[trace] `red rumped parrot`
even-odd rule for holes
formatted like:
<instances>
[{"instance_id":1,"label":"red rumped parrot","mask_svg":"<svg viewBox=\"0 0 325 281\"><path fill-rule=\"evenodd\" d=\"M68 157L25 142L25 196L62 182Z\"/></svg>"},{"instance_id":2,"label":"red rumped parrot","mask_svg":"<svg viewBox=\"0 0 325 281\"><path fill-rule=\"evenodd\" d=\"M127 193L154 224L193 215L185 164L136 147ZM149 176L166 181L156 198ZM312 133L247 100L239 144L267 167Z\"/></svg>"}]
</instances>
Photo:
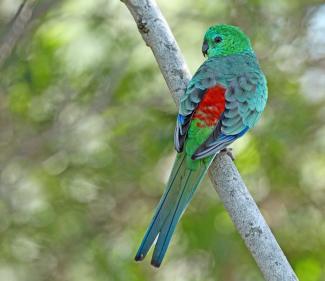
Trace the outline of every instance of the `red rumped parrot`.
<instances>
[{"instance_id":1,"label":"red rumped parrot","mask_svg":"<svg viewBox=\"0 0 325 281\"><path fill-rule=\"evenodd\" d=\"M151 222L136 255L135 260L143 260L153 243L157 239L151 262L152 266L159 267L164 257L177 223L191 200L197 188L216 154L243 135L258 122L267 102L267 83L251 45L249 38L237 27L223 24L219 24L209 28L205 34L202 49L203 54L208 57L194 75L189 83L185 93L180 99L179 113L177 119L174 140L177 155L165 191L161 198Z\"/></svg>"}]
</instances>

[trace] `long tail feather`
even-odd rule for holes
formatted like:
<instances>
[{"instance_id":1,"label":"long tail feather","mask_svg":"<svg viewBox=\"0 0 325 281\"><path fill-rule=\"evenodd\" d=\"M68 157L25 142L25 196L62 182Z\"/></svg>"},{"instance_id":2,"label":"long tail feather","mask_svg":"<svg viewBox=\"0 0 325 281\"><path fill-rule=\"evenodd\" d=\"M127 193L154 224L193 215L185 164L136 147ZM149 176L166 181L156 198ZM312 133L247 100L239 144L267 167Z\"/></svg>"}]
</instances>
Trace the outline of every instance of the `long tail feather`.
<instances>
[{"instance_id":1,"label":"long tail feather","mask_svg":"<svg viewBox=\"0 0 325 281\"><path fill-rule=\"evenodd\" d=\"M154 266L159 267L163 259L176 226L181 216L191 199L197 187L205 174L210 164L202 161L197 169L193 170L187 168L186 157L184 154L179 154L176 159L168 182L164 193L158 205L158 206L141 244L135 258L136 261L143 260L158 235L158 237L151 263Z\"/></svg>"},{"instance_id":2,"label":"long tail feather","mask_svg":"<svg viewBox=\"0 0 325 281\"><path fill-rule=\"evenodd\" d=\"M185 183L182 187L182 189L178 197L177 203L172 213L168 217L165 222L159 234L158 239L156 244L151 262L152 266L159 267L165 254L170 241L175 229L177 223L181 215L187 204L188 200L189 191L188 190L188 182L192 172L189 170L185 178Z\"/></svg>"},{"instance_id":3,"label":"long tail feather","mask_svg":"<svg viewBox=\"0 0 325 281\"><path fill-rule=\"evenodd\" d=\"M151 222L142 241L142 242L135 257L135 261L140 261L144 259L150 248L156 238L163 223L165 218L169 215L169 209L165 208L172 203L170 198L175 197L170 193L175 193L176 190L172 189L176 176L177 176L182 165L185 160L185 156L182 154L180 158L178 155L173 166L173 168L165 190L163 195L161 198Z\"/></svg>"}]
</instances>

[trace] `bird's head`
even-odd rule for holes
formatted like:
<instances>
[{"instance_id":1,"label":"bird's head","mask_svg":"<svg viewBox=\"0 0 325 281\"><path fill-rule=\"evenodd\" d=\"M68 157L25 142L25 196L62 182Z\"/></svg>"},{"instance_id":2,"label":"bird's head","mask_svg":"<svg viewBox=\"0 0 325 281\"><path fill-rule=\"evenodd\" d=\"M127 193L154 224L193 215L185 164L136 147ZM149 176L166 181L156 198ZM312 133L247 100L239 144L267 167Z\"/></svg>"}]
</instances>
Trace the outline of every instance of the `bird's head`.
<instances>
[{"instance_id":1,"label":"bird's head","mask_svg":"<svg viewBox=\"0 0 325 281\"><path fill-rule=\"evenodd\" d=\"M202 49L203 56L207 55L209 57L224 56L249 52L253 52L249 38L236 26L227 25L223 24L219 24L210 27L205 34Z\"/></svg>"}]
</instances>

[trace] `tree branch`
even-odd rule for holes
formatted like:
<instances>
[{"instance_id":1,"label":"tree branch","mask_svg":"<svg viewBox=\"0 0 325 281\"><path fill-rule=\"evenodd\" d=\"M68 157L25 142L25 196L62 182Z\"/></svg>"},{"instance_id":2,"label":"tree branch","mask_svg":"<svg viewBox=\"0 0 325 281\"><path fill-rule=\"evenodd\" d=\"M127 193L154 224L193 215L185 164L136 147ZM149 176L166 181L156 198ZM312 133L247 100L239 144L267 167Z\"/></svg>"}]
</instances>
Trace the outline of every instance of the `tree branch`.
<instances>
[{"instance_id":1,"label":"tree branch","mask_svg":"<svg viewBox=\"0 0 325 281\"><path fill-rule=\"evenodd\" d=\"M53 6L61 2L63 0L50 0L42 1L39 5L36 4L37 0L24 0L18 9L15 15L8 25L7 31L3 38L1 38L0 43L0 68L4 65L5 61L9 58L12 52L22 37L23 37L33 21L38 18L44 14Z\"/></svg>"},{"instance_id":2,"label":"tree branch","mask_svg":"<svg viewBox=\"0 0 325 281\"><path fill-rule=\"evenodd\" d=\"M16 14L13 19L10 23L10 27L7 34L3 39L0 46L0 68L9 56L19 40L22 36L29 22L32 17L32 13L36 0L29 1L25 0L20 6Z\"/></svg>"},{"instance_id":3,"label":"tree branch","mask_svg":"<svg viewBox=\"0 0 325 281\"><path fill-rule=\"evenodd\" d=\"M246 245L250 251L264 276L266 281L293 281L298 280L286 258L260 212L256 204L245 185L238 171L230 158L224 153L218 153L209 170L210 177L218 194ZM190 74L179 48L166 21L160 11L154 0L124 0L124 2L134 18L142 37L146 43L151 49L156 59L170 91L176 103L185 90L190 78Z\"/></svg>"}]
</instances>

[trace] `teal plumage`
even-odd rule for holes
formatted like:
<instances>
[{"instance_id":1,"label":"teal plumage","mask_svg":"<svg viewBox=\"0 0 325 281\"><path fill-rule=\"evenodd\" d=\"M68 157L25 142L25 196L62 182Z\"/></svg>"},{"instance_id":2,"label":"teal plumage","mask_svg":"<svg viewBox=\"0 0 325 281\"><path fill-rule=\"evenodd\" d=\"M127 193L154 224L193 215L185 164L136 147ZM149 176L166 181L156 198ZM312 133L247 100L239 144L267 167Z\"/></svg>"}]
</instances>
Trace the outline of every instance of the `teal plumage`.
<instances>
[{"instance_id":1,"label":"teal plumage","mask_svg":"<svg viewBox=\"0 0 325 281\"><path fill-rule=\"evenodd\" d=\"M188 169L184 164L186 156L183 153L178 155L173 166L172 173L167 184L165 191L159 203L151 223L145 235L142 243L139 248L136 258L137 260L141 260L144 258L158 234L159 234L154 251L152 259L152 265L159 267L164 256L177 223L180 217L188 204L191 200L196 188L201 181L210 163L202 163L201 167L195 170ZM178 175L184 175L181 177Z\"/></svg>"},{"instance_id":2,"label":"teal plumage","mask_svg":"<svg viewBox=\"0 0 325 281\"><path fill-rule=\"evenodd\" d=\"M235 27L227 25L218 25L211 27L206 33L201 51L209 57L199 68L190 82L185 93L181 98L174 138L175 142L175 147L178 153L164 193L162 197L137 253L135 259L140 261L145 257L154 241L158 237L151 262L154 266L159 267L163 259L177 223L193 196L204 176L215 155L245 133L254 126L261 116L267 100L267 91L266 80L258 62L249 40L242 31Z\"/></svg>"}]
</instances>

